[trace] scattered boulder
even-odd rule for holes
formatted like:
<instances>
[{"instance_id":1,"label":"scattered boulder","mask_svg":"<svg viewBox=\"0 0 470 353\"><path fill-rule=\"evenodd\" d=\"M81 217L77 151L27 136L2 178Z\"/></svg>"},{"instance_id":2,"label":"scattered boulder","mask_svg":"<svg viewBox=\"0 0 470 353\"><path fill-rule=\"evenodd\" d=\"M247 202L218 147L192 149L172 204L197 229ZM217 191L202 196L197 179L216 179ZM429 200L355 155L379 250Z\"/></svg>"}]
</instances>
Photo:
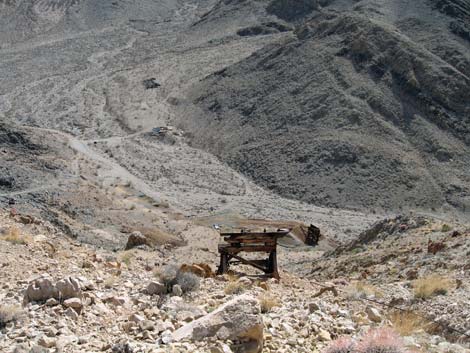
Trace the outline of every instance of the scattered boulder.
<instances>
[{"instance_id":1,"label":"scattered boulder","mask_svg":"<svg viewBox=\"0 0 470 353\"><path fill-rule=\"evenodd\" d=\"M56 299L62 300L72 298L81 298L82 294L80 284L80 282L76 279L72 277L68 277L68 278L58 281L55 286L57 290L58 294L58 298Z\"/></svg>"},{"instance_id":2,"label":"scattered boulder","mask_svg":"<svg viewBox=\"0 0 470 353\"><path fill-rule=\"evenodd\" d=\"M56 288L49 277L42 277L37 279L30 283L26 290L24 297L24 302L27 303L33 301L39 301L37 302L45 301L50 298L56 298L58 295Z\"/></svg>"},{"instance_id":3,"label":"scattered boulder","mask_svg":"<svg viewBox=\"0 0 470 353\"><path fill-rule=\"evenodd\" d=\"M144 291L147 294L152 295L156 295L165 294L167 291L167 287L163 284L159 282L155 281L153 281L149 283Z\"/></svg>"},{"instance_id":4,"label":"scattered boulder","mask_svg":"<svg viewBox=\"0 0 470 353\"><path fill-rule=\"evenodd\" d=\"M63 303L64 306L68 308L72 308L76 310L79 314L81 312L83 305L80 299L78 298L72 298L65 300Z\"/></svg>"},{"instance_id":5,"label":"scattered boulder","mask_svg":"<svg viewBox=\"0 0 470 353\"><path fill-rule=\"evenodd\" d=\"M368 317L372 322L379 323L382 321L382 317L379 311L375 308L371 307L367 307L366 312L366 313Z\"/></svg>"},{"instance_id":6,"label":"scattered boulder","mask_svg":"<svg viewBox=\"0 0 470 353\"><path fill-rule=\"evenodd\" d=\"M258 300L250 295L241 295L226 303L211 313L204 316L186 325L175 331L172 335L173 341L180 341L184 339L189 339L195 341L200 341L206 338L213 337L223 340L242 340L246 342L246 347L251 346L250 350L245 350L245 352L257 353L262 351L263 343L263 323Z\"/></svg>"},{"instance_id":7,"label":"scattered boulder","mask_svg":"<svg viewBox=\"0 0 470 353\"><path fill-rule=\"evenodd\" d=\"M43 276L31 282L26 289L24 296L24 302L27 303L34 301L41 302L46 301L51 298L58 300L63 300L71 298L81 298L82 296L81 288L77 279L70 277L59 281L55 284L53 284L49 276Z\"/></svg>"}]
</instances>

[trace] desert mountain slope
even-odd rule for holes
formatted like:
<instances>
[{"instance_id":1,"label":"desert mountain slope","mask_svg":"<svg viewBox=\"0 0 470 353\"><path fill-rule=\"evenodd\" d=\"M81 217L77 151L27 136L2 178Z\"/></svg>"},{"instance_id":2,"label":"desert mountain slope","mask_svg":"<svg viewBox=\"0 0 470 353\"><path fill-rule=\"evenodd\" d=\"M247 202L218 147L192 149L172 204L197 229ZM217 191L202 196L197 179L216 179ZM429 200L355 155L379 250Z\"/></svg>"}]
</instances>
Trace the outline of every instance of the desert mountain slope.
<instances>
[{"instance_id":1,"label":"desert mountain slope","mask_svg":"<svg viewBox=\"0 0 470 353\"><path fill-rule=\"evenodd\" d=\"M312 12L309 19L297 27L294 34L260 50L241 62L215 73L195 87L191 96L192 101L203 110L195 119L184 118L183 126L191 126L195 133L194 144L212 152L260 184L285 196L327 206L389 209L410 208L466 211L469 207L470 129L470 43L465 37L454 33L456 22L464 26L468 23L468 2L463 1L458 5L420 1L383 2L379 1L332 1L328 6Z\"/></svg>"}]
</instances>

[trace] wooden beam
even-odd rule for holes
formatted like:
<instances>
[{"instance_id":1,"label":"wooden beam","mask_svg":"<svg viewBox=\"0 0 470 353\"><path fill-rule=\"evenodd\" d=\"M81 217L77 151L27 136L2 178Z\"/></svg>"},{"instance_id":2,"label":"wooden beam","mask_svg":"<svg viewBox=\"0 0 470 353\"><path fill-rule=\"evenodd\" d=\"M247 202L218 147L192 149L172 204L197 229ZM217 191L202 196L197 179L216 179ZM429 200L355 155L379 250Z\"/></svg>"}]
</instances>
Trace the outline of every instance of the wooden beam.
<instances>
[{"instance_id":1,"label":"wooden beam","mask_svg":"<svg viewBox=\"0 0 470 353\"><path fill-rule=\"evenodd\" d=\"M234 246L222 247L224 248L219 247L219 252L224 252L230 254L236 253L244 251L245 252L270 252L275 250L277 246L269 245L263 245L261 246L248 246L238 247Z\"/></svg>"},{"instance_id":2,"label":"wooden beam","mask_svg":"<svg viewBox=\"0 0 470 353\"><path fill-rule=\"evenodd\" d=\"M247 260L237 255L232 255L232 257L238 260L243 263L250 265L264 272L267 272L268 270L268 268L260 265L256 262L255 261Z\"/></svg>"},{"instance_id":3,"label":"wooden beam","mask_svg":"<svg viewBox=\"0 0 470 353\"><path fill-rule=\"evenodd\" d=\"M286 230L287 231L269 232L248 232L240 233L242 232L230 233L220 233L220 236L227 237L251 236L256 236L275 237L284 236L288 234L290 232Z\"/></svg>"},{"instance_id":4,"label":"wooden beam","mask_svg":"<svg viewBox=\"0 0 470 353\"><path fill-rule=\"evenodd\" d=\"M275 245L276 243L276 239L262 238L256 238L254 239L226 239L225 241L231 244L253 244L257 243L264 244Z\"/></svg>"}]
</instances>

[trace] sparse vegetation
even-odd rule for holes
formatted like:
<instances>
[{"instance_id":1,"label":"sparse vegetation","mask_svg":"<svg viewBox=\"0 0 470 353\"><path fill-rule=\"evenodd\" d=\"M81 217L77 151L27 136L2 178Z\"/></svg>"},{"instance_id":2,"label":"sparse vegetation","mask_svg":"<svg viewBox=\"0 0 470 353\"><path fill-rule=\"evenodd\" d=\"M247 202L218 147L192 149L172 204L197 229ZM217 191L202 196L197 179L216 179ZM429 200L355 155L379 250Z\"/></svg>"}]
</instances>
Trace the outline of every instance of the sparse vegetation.
<instances>
[{"instance_id":1,"label":"sparse vegetation","mask_svg":"<svg viewBox=\"0 0 470 353\"><path fill-rule=\"evenodd\" d=\"M405 353L406 351L401 337L391 328L380 328L378 329L373 329L364 334L357 343L349 337L341 337L330 344L322 353Z\"/></svg>"},{"instance_id":2,"label":"sparse vegetation","mask_svg":"<svg viewBox=\"0 0 470 353\"><path fill-rule=\"evenodd\" d=\"M452 230L452 227L451 226L447 224L443 224L441 228L441 231L444 232L448 232Z\"/></svg>"},{"instance_id":3,"label":"sparse vegetation","mask_svg":"<svg viewBox=\"0 0 470 353\"><path fill-rule=\"evenodd\" d=\"M31 237L27 235L23 235L18 227L14 226L11 226L7 231L5 235L0 239L2 239L11 243L23 245L30 243L33 239Z\"/></svg>"},{"instance_id":4,"label":"sparse vegetation","mask_svg":"<svg viewBox=\"0 0 470 353\"><path fill-rule=\"evenodd\" d=\"M7 325L8 323L16 321L20 318L22 311L20 306L16 305L0 305L0 329L1 329Z\"/></svg>"},{"instance_id":5,"label":"sparse vegetation","mask_svg":"<svg viewBox=\"0 0 470 353\"><path fill-rule=\"evenodd\" d=\"M115 276L109 276L104 282L104 287L108 289L113 288L117 280L117 277Z\"/></svg>"},{"instance_id":6,"label":"sparse vegetation","mask_svg":"<svg viewBox=\"0 0 470 353\"><path fill-rule=\"evenodd\" d=\"M447 278L441 276L435 275L430 276L415 280L413 283L414 297L418 299L427 299L433 296L440 295L445 295L451 287L451 280Z\"/></svg>"},{"instance_id":7,"label":"sparse vegetation","mask_svg":"<svg viewBox=\"0 0 470 353\"><path fill-rule=\"evenodd\" d=\"M403 336L409 336L416 332L424 330L425 331L432 331L434 325L417 312L411 311L393 311L389 317L391 323L394 330Z\"/></svg>"},{"instance_id":8,"label":"sparse vegetation","mask_svg":"<svg viewBox=\"0 0 470 353\"><path fill-rule=\"evenodd\" d=\"M245 284L235 281L229 281L229 282L225 288L224 290L225 294L230 295L236 294L240 294L244 292L247 288Z\"/></svg>"},{"instance_id":9,"label":"sparse vegetation","mask_svg":"<svg viewBox=\"0 0 470 353\"><path fill-rule=\"evenodd\" d=\"M267 313L271 311L273 309L272 308L280 306L280 303L278 299L271 294L266 293L261 295L260 294L259 300L261 308L261 312L263 313Z\"/></svg>"},{"instance_id":10,"label":"sparse vegetation","mask_svg":"<svg viewBox=\"0 0 470 353\"><path fill-rule=\"evenodd\" d=\"M353 353L355 348L355 343L351 338L347 337L341 337L331 342L324 352L325 353Z\"/></svg>"},{"instance_id":11,"label":"sparse vegetation","mask_svg":"<svg viewBox=\"0 0 470 353\"><path fill-rule=\"evenodd\" d=\"M363 281L353 282L347 289L348 295L348 297L352 299L357 298L362 298L370 296L373 296L379 298L383 297L383 293L377 288L374 286Z\"/></svg>"},{"instance_id":12,"label":"sparse vegetation","mask_svg":"<svg viewBox=\"0 0 470 353\"><path fill-rule=\"evenodd\" d=\"M135 256L134 252L131 250L127 251L125 251L120 254L118 258L119 261L125 264L127 265L125 266L130 266L132 260Z\"/></svg>"},{"instance_id":13,"label":"sparse vegetation","mask_svg":"<svg viewBox=\"0 0 470 353\"><path fill-rule=\"evenodd\" d=\"M389 328L381 328L368 331L361 339L357 347L357 353L404 353L405 351L403 343L400 337L396 332Z\"/></svg>"},{"instance_id":14,"label":"sparse vegetation","mask_svg":"<svg viewBox=\"0 0 470 353\"><path fill-rule=\"evenodd\" d=\"M155 270L155 276L161 280L166 287L168 292L172 292L172 287L176 284L180 285L180 286L184 293L185 293L199 289L200 283L200 278L193 273L189 272L180 271L180 269L177 265L172 264L164 266L162 269Z\"/></svg>"},{"instance_id":15,"label":"sparse vegetation","mask_svg":"<svg viewBox=\"0 0 470 353\"><path fill-rule=\"evenodd\" d=\"M196 275L194 273L188 272L183 272L179 271L176 278L177 284L179 284L184 293L190 292L193 291L198 290L200 285L200 278Z\"/></svg>"}]
</instances>

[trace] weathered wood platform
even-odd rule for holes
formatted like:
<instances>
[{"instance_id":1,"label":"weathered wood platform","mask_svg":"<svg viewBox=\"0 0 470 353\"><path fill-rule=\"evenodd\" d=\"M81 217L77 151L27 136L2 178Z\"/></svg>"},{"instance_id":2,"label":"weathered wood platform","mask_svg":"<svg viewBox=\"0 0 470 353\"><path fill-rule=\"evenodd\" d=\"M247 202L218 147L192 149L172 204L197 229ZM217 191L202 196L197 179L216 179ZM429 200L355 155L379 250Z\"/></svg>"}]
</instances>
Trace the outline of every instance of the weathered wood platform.
<instances>
[{"instance_id":1,"label":"weathered wood platform","mask_svg":"<svg viewBox=\"0 0 470 353\"><path fill-rule=\"evenodd\" d=\"M258 269L270 276L279 279L277 263L277 242L278 238L286 236L290 231L282 229L274 232L248 232L244 231L219 234L224 238L226 244L219 245L219 252L221 256L220 263L218 270L218 274L222 274L227 272L231 264L237 263L231 260L235 259L239 263L249 265ZM240 252L247 252L251 253L256 252L265 253L269 254L267 259L255 260L249 260L240 256Z\"/></svg>"}]
</instances>

